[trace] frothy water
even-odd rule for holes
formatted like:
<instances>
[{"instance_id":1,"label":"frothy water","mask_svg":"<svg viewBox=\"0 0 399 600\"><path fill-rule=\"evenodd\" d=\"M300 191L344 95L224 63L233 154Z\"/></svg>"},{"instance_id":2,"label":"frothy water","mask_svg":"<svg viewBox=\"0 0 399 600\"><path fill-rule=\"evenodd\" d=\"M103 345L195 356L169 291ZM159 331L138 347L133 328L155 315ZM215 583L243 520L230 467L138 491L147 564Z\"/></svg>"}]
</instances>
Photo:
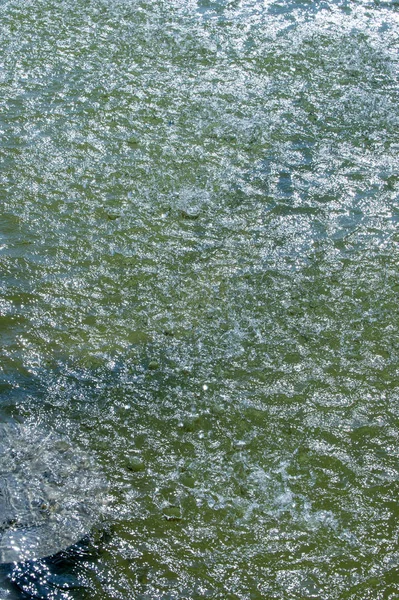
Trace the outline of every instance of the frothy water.
<instances>
[{"instance_id":1,"label":"frothy water","mask_svg":"<svg viewBox=\"0 0 399 600\"><path fill-rule=\"evenodd\" d=\"M40 424L48 460L58 439L75 456L84 456L106 486L106 534L66 549L56 558L16 564L5 573L0 595L8 598L197 599L394 598L398 593L397 507L398 455L398 189L398 6L396 2L199 1L173 2L106 0L13 2L0 7L0 235L1 421L29 427ZM90 497L91 478L58 494L79 504L82 491ZM0 455L0 473L7 472L9 454ZM23 481L17 497L23 500L29 485Z\"/></svg>"},{"instance_id":2,"label":"frothy water","mask_svg":"<svg viewBox=\"0 0 399 600\"><path fill-rule=\"evenodd\" d=\"M24 562L30 560L53 555L80 541L84 536L89 534L96 521L100 520L106 506L107 486L105 478L91 457L52 432L43 432L38 426L30 427L9 423L1 423L0 428L0 564Z\"/></svg>"}]
</instances>

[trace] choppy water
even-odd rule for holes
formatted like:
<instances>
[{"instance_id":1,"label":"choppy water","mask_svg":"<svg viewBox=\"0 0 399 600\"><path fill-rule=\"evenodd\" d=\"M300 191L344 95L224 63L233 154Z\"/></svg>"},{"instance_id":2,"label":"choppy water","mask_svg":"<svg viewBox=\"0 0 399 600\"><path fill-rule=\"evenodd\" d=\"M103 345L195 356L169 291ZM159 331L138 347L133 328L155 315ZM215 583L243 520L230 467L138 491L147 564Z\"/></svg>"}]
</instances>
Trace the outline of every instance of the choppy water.
<instances>
[{"instance_id":1,"label":"choppy water","mask_svg":"<svg viewBox=\"0 0 399 600\"><path fill-rule=\"evenodd\" d=\"M13 419L57 433L102 464L109 482L109 517L103 535L51 561L5 569L0 598L49 598L68 600L288 599L391 599L399 597L398 501L399 207L399 88L398 79L399 5L396 1L202 0L3 0L0 7L0 236L1 420Z\"/></svg>"}]
</instances>

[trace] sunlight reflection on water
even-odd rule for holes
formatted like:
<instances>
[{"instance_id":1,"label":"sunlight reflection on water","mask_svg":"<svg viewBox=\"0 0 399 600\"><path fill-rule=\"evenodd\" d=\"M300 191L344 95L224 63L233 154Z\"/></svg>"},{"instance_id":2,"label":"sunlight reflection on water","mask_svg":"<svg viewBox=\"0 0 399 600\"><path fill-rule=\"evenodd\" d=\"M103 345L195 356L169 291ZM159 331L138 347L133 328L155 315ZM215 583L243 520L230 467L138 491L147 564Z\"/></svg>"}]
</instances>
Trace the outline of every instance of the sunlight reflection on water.
<instances>
[{"instance_id":1,"label":"sunlight reflection on water","mask_svg":"<svg viewBox=\"0 0 399 600\"><path fill-rule=\"evenodd\" d=\"M100 462L109 481L111 502L106 530L60 557L14 568L14 592L5 581L0 593L10 597L139 599L174 598L393 598L397 595L396 496L398 465L397 438L397 264L398 36L397 4L378 2L216 1L133 2L104 0L23 3L9 0L1 6L0 219L1 418L36 423Z\"/></svg>"}]
</instances>

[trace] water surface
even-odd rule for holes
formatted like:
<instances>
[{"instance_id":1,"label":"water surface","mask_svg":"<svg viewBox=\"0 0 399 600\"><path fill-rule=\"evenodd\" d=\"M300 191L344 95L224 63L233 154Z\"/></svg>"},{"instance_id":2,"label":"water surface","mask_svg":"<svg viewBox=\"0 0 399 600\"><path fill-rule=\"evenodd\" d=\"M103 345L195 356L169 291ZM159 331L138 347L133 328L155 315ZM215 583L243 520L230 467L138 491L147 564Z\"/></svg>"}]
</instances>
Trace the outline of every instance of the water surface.
<instances>
[{"instance_id":1,"label":"water surface","mask_svg":"<svg viewBox=\"0 0 399 600\"><path fill-rule=\"evenodd\" d=\"M0 239L1 417L47 428L101 462L110 485L106 536L54 563L15 568L15 590L4 584L4 598L40 597L61 599L166 600L210 598L214 600L398 598L399 591L398 514L398 415L399 173L398 3L377 1L171 0L3 0L0 10Z\"/></svg>"}]
</instances>

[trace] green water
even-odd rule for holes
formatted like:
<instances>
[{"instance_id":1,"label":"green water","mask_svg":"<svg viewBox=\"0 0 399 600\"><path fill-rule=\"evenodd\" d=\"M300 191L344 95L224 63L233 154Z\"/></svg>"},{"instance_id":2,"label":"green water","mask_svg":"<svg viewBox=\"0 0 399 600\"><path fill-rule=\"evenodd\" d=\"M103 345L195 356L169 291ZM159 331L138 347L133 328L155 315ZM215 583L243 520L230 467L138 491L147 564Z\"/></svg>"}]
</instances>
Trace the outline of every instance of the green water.
<instances>
[{"instance_id":1,"label":"green water","mask_svg":"<svg viewBox=\"0 0 399 600\"><path fill-rule=\"evenodd\" d=\"M398 499L399 489L399 325L399 171L398 3L393 1L205 0L3 0L0 7L0 269L1 387L0 418L48 428L92 455L102 464L110 485L105 530L91 549L69 558L57 580L43 568L41 587L29 576L14 590L4 583L4 598L33 598L124 600L393 599L399 597Z\"/></svg>"}]
</instances>

